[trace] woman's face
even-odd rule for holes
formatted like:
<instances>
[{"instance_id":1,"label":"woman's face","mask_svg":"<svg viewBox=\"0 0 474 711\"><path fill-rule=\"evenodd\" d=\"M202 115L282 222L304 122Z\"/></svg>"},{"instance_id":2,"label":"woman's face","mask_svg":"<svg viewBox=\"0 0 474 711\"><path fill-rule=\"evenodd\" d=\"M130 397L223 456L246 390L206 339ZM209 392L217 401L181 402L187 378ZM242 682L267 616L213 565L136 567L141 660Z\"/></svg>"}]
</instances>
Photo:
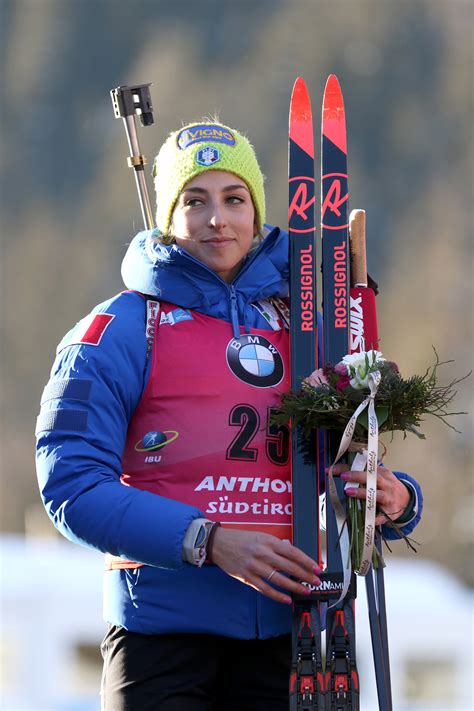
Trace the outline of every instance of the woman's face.
<instances>
[{"instance_id":1,"label":"woman's face","mask_svg":"<svg viewBox=\"0 0 474 711\"><path fill-rule=\"evenodd\" d=\"M249 251L256 233L255 212L250 193L244 181L231 173L214 170L209 170L195 177L186 184L178 199L172 215L171 232L177 244L218 274L226 282L232 282L240 269L242 262Z\"/></svg>"}]
</instances>

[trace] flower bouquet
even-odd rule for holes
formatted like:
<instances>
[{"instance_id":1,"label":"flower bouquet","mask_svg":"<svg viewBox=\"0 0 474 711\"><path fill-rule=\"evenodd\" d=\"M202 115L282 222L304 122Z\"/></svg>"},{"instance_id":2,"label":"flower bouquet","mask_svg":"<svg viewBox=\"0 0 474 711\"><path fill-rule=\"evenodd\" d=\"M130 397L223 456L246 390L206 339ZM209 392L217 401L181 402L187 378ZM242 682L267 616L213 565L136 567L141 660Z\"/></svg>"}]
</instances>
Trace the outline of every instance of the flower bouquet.
<instances>
[{"instance_id":1,"label":"flower bouquet","mask_svg":"<svg viewBox=\"0 0 474 711\"><path fill-rule=\"evenodd\" d=\"M374 505L370 520L373 530L376 513L384 513L387 523L400 530L385 512L376 508L377 445L379 433L403 431L405 438L408 432L425 439L418 427L427 415L435 416L451 428L456 429L445 418L462 413L449 411L449 406L456 394L455 386L465 378L455 380L444 386L438 384L438 368L446 363L439 361L437 353L435 363L423 374L404 379L395 363L385 359L380 351L372 350L345 356L338 364L327 364L304 380L301 391L284 394L279 411L273 417L274 421L281 424L291 421L293 427L299 427L305 436L308 454L314 457L313 434L316 429L338 432L342 436L340 449L333 465L347 452L359 452L350 466L361 471L367 467L367 506ZM352 565L358 574L365 575L371 561L377 566L377 553L373 543L373 531L371 537L367 535L368 528L366 504L350 499L349 504L349 530ZM337 497L330 467L327 486L338 518L346 515Z\"/></svg>"}]
</instances>

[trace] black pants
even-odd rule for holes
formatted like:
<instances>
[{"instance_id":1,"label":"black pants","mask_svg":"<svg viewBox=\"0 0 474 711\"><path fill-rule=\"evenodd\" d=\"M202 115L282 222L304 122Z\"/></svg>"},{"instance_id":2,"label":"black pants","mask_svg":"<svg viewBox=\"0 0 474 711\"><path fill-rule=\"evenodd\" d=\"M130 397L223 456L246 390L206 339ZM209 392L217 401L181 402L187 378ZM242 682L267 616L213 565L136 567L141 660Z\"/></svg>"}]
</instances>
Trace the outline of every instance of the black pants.
<instances>
[{"instance_id":1,"label":"black pants","mask_svg":"<svg viewBox=\"0 0 474 711\"><path fill-rule=\"evenodd\" d=\"M105 637L101 649L104 660L104 671L102 683L102 711L288 711L288 687L291 656L291 635L285 635L265 640L236 640L218 636L200 634L145 635L134 633L112 626Z\"/></svg>"}]
</instances>

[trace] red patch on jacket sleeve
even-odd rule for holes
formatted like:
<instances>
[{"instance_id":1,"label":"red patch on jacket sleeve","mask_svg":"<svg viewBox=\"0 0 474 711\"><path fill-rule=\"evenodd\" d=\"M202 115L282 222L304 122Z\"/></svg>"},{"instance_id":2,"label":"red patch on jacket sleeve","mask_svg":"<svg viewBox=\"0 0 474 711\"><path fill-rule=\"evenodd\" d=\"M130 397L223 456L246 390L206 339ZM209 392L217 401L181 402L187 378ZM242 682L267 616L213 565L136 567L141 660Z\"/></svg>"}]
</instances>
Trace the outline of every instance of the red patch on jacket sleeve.
<instances>
[{"instance_id":1,"label":"red patch on jacket sleeve","mask_svg":"<svg viewBox=\"0 0 474 711\"><path fill-rule=\"evenodd\" d=\"M101 313L92 315L89 323L84 323L84 330L80 333L75 334L75 341L78 343L86 344L98 346L108 326L115 316L111 314Z\"/></svg>"}]
</instances>

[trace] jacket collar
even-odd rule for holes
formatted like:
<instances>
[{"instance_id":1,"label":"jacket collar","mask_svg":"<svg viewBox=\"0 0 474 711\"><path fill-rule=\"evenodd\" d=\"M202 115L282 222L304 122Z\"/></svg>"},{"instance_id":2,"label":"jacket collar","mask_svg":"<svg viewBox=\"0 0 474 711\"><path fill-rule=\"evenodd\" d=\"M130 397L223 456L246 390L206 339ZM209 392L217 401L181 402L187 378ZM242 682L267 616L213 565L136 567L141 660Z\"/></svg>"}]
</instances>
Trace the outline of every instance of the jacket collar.
<instances>
[{"instance_id":1,"label":"jacket collar","mask_svg":"<svg viewBox=\"0 0 474 711\"><path fill-rule=\"evenodd\" d=\"M122 277L127 287L186 308L196 309L203 313L232 322L235 335L239 335L238 324L245 325L245 307L250 303L273 296L284 297L288 295L288 235L278 228L273 228L258 247L250 252L240 271L232 284L228 284L214 272L177 245L166 246L156 241L156 231L143 231L136 235L129 247L122 264Z\"/></svg>"}]
</instances>

